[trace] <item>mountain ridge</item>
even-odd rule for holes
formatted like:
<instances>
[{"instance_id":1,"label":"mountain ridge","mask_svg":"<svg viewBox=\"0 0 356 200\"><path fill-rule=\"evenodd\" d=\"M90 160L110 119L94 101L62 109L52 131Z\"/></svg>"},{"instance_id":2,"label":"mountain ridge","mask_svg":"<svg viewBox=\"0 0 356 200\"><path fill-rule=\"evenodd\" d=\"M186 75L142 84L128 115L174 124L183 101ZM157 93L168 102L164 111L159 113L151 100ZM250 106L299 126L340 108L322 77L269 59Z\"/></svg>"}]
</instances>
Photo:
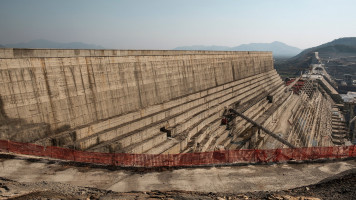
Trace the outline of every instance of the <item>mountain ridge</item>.
<instances>
[{"instance_id":1,"label":"mountain ridge","mask_svg":"<svg viewBox=\"0 0 356 200\"><path fill-rule=\"evenodd\" d=\"M218 46L214 45L208 46L200 45L186 46L182 46L174 48L173 50L205 50L226 51L272 51L274 56L280 56L291 57L296 55L301 52L302 52L302 49L297 48L278 41L273 41L275 42L267 43L254 43L244 44L237 46L233 47L223 46Z\"/></svg>"}]
</instances>

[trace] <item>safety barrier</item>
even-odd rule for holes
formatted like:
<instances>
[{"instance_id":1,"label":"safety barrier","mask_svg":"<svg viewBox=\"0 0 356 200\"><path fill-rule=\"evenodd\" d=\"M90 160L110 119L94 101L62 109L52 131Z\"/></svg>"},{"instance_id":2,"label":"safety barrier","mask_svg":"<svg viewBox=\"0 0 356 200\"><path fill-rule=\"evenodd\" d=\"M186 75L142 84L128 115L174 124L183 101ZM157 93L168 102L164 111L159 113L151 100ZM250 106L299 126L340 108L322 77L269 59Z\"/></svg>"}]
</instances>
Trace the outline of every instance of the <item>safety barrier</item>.
<instances>
[{"instance_id":1,"label":"safety barrier","mask_svg":"<svg viewBox=\"0 0 356 200\"><path fill-rule=\"evenodd\" d=\"M321 159L334 159L356 157L356 146L343 146L321 147L296 148L292 149L288 148L282 149L260 150L256 149L234 150L228 150L208 152L173 154L138 154L116 153L108 153L88 152L52 146L46 147L34 144L0 140L0 151L5 152L11 152L21 154L37 156L54 158L63 160L80 162L129 167L164 167L187 166L219 165L241 163L260 163L283 162L292 160L299 161L305 161Z\"/></svg>"}]
</instances>

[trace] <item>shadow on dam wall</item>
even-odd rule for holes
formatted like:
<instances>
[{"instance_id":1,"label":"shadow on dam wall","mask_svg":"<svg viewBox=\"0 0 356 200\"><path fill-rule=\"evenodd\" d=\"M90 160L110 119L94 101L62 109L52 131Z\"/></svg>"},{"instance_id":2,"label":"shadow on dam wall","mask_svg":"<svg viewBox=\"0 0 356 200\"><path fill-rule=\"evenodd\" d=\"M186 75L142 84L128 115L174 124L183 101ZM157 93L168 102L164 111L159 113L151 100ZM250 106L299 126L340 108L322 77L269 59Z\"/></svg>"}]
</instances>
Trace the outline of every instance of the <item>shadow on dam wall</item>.
<instances>
[{"instance_id":1,"label":"shadow on dam wall","mask_svg":"<svg viewBox=\"0 0 356 200\"><path fill-rule=\"evenodd\" d=\"M0 94L0 125L4 124L7 118L4 108L4 104L1 96Z\"/></svg>"},{"instance_id":2,"label":"shadow on dam wall","mask_svg":"<svg viewBox=\"0 0 356 200\"><path fill-rule=\"evenodd\" d=\"M68 130L71 127L68 125L64 125L54 130L50 130L50 124L46 123L27 123L24 119L18 118L9 118L6 114L4 108L4 103L0 94L0 139L4 139L13 141L24 142L33 142L40 139L48 136L54 134Z\"/></svg>"}]
</instances>

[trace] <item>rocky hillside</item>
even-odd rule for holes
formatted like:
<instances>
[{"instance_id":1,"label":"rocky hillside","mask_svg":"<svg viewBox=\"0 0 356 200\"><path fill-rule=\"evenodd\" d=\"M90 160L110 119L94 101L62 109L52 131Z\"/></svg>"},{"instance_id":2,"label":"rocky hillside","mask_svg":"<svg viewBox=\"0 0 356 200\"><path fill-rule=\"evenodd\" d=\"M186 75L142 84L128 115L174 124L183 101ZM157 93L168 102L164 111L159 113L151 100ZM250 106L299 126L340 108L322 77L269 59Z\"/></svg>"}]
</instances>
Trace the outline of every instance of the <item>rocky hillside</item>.
<instances>
[{"instance_id":1,"label":"rocky hillside","mask_svg":"<svg viewBox=\"0 0 356 200\"><path fill-rule=\"evenodd\" d=\"M327 67L331 67L332 72L336 66L339 66L338 71L342 71L342 66L352 65L353 62L348 62L348 60L355 60L352 58L356 57L356 37L349 37L337 39L327 43L314 47L305 50L296 56L286 60L280 61L282 60L277 60L275 64L276 69L283 75L286 76L290 75L291 76L296 75L303 71L307 70L311 63L314 52L319 52L319 57L323 60ZM350 70L347 71L350 72Z\"/></svg>"}]
</instances>

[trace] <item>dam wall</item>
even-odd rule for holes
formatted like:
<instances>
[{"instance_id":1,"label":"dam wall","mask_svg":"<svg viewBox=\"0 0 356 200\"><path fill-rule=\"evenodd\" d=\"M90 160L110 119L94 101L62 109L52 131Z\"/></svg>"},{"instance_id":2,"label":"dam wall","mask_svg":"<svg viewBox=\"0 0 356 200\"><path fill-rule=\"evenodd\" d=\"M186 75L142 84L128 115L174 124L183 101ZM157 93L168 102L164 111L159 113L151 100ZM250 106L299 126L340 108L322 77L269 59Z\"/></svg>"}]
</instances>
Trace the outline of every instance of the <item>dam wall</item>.
<instances>
[{"instance_id":1,"label":"dam wall","mask_svg":"<svg viewBox=\"0 0 356 200\"><path fill-rule=\"evenodd\" d=\"M175 153L195 150L194 146L198 145L198 150L211 150L221 143L226 143L230 141L228 137L231 133L224 127L220 127L220 120L225 107L241 103L244 113L256 119L269 109L272 114L277 106L283 103L288 95L283 92L283 82L273 68L272 52L174 51L127 50L69 50L47 49L0 49L0 121L4 125L0 134L0 138L24 142L33 142L47 146L53 145L85 150L102 152L161 153ZM276 103L269 104L265 97L274 94Z\"/></svg>"},{"instance_id":2,"label":"dam wall","mask_svg":"<svg viewBox=\"0 0 356 200\"><path fill-rule=\"evenodd\" d=\"M100 120L142 109L149 106L163 103L179 97L191 94L247 77L266 72L273 69L273 64L271 53L265 52L220 52L198 51L131 51L109 50L96 50L8 49L0 49L0 87L4 113L10 118L20 118L30 123L37 123L44 122L50 124L52 131L65 125L73 128Z\"/></svg>"}]
</instances>

